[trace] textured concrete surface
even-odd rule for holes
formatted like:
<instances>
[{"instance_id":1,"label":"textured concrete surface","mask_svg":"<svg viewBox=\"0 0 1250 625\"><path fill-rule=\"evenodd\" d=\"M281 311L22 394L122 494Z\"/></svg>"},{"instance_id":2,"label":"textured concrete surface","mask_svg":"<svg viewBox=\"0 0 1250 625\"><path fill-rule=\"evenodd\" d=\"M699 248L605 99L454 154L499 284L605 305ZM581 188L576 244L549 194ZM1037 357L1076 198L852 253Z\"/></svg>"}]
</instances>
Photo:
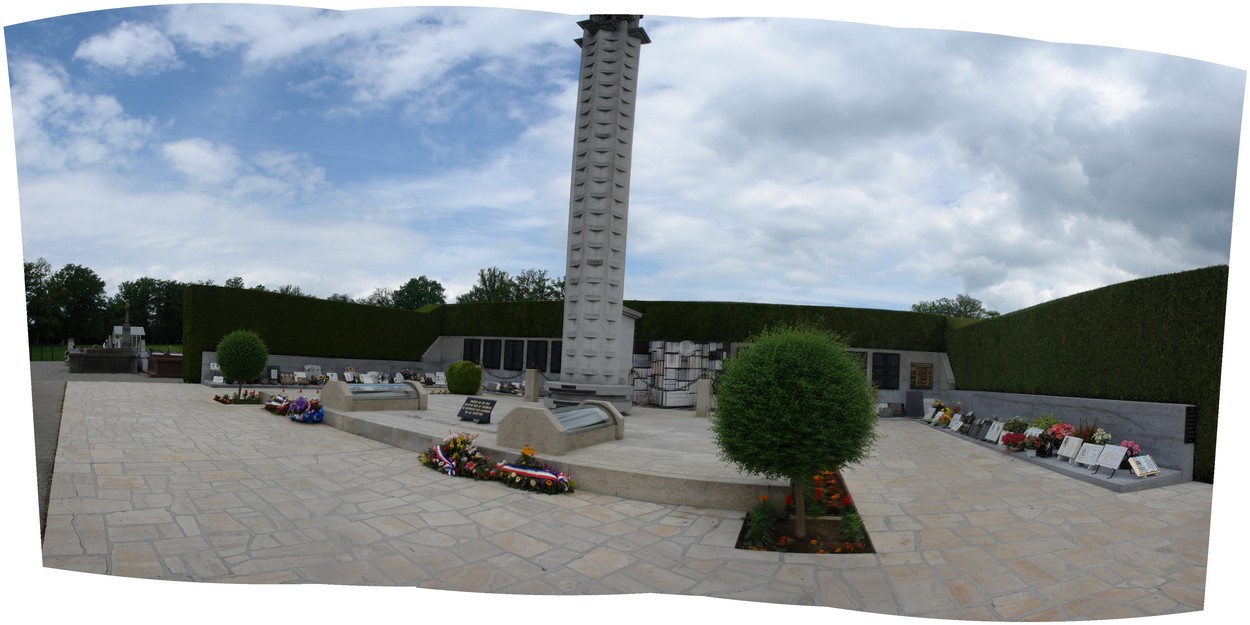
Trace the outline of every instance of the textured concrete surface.
<instances>
[{"instance_id":1,"label":"textured concrete surface","mask_svg":"<svg viewBox=\"0 0 1250 625\"><path fill-rule=\"evenodd\" d=\"M845 475L879 554L826 556L750 552L733 549L743 511L649 503L580 490L572 495L543 496L447 476L421 466L415 453L320 425L296 424L252 406L225 406L212 401L213 389L192 385L69 381L67 385L42 554L46 568L143 579L268 584L280 583L412 587L536 596L653 593L848 609L874 613L976 620L1082 620L1188 612L1204 608L1212 486L1193 483L1117 495L907 420L884 420L874 456ZM651 440L629 419L624 444ZM684 446L697 450L707 443L689 439ZM631 452L645 460L646 448Z\"/></svg>"}]
</instances>

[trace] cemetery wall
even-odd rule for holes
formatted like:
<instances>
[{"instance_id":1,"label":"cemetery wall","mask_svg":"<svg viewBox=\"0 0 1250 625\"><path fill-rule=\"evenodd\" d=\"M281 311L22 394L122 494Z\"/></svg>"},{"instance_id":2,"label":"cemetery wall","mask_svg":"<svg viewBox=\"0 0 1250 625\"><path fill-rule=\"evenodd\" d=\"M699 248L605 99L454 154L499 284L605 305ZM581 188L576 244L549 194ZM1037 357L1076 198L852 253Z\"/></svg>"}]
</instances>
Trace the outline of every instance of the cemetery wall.
<instances>
[{"instance_id":1,"label":"cemetery wall","mask_svg":"<svg viewBox=\"0 0 1250 625\"><path fill-rule=\"evenodd\" d=\"M1004 421L1017 416L1031 420L1044 412L1074 425L1082 422L1095 423L1111 435L1111 445L1127 440L1140 444L1143 453L1151 456L1159 467L1179 470L1184 481L1193 480L1194 458L1193 424L1187 419L1189 406L1184 404L1161 403L973 391L950 391L940 397L946 401L960 403L964 412L974 412L977 418L995 417Z\"/></svg>"},{"instance_id":2,"label":"cemetery wall","mask_svg":"<svg viewBox=\"0 0 1250 625\"><path fill-rule=\"evenodd\" d=\"M947 352L957 378L957 389L1042 395L1197 405L1198 421L1194 447L1193 478L1202 481L1213 482L1215 443L1219 405L1228 269L1225 265L1136 280L1081 293L948 331ZM1143 435L1139 443L1151 445L1150 436ZM1081 415L1055 415L1073 421Z\"/></svg>"}]
</instances>

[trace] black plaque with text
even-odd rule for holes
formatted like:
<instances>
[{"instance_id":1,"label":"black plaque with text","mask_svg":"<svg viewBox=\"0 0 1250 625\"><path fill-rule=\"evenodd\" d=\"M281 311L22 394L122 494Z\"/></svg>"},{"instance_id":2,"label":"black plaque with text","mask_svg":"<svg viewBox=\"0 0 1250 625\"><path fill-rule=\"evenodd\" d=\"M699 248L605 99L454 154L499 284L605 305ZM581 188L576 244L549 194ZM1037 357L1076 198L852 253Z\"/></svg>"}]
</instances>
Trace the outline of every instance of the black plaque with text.
<instances>
[{"instance_id":1,"label":"black plaque with text","mask_svg":"<svg viewBox=\"0 0 1250 625\"><path fill-rule=\"evenodd\" d=\"M465 401L458 414L461 421L474 421L481 424L490 424L491 414L497 400L475 397L469 397Z\"/></svg>"}]
</instances>

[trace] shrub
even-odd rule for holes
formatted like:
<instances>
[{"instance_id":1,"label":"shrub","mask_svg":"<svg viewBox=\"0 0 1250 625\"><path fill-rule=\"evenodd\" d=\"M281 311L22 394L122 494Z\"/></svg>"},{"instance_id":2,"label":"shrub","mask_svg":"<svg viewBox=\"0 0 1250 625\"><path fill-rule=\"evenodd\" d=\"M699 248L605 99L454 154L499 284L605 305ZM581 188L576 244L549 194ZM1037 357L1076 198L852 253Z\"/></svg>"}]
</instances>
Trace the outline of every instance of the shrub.
<instances>
[{"instance_id":1,"label":"shrub","mask_svg":"<svg viewBox=\"0 0 1250 625\"><path fill-rule=\"evenodd\" d=\"M843 539L850 542L857 542L863 539L865 532L863 520L857 512L852 511L845 514L840 521L839 528Z\"/></svg>"},{"instance_id":2,"label":"shrub","mask_svg":"<svg viewBox=\"0 0 1250 625\"><path fill-rule=\"evenodd\" d=\"M1005 432L1014 433L1022 433L1029 428L1028 422L1024 419L1019 417L1015 417L1005 422L1003 429Z\"/></svg>"},{"instance_id":3,"label":"shrub","mask_svg":"<svg viewBox=\"0 0 1250 625\"><path fill-rule=\"evenodd\" d=\"M718 406L710 425L723 459L736 464L742 471L774 479L785 477L791 481L796 507L803 508L805 481L825 469L835 471L865 458L875 438L876 411L869 382L859 360L849 353L841 336L810 326L792 326L768 330L752 338L751 345L726 362L716 386ZM805 537L805 510L796 508L796 534Z\"/></svg>"},{"instance_id":4,"label":"shrub","mask_svg":"<svg viewBox=\"0 0 1250 625\"><path fill-rule=\"evenodd\" d=\"M743 541L744 546L765 549L770 544L773 538L775 518L771 509L763 496L758 503L747 513Z\"/></svg>"},{"instance_id":5,"label":"shrub","mask_svg":"<svg viewBox=\"0 0 1250 625\"><path fill-rule=\"evenodd\" d=\"M242 394L243 384L260 376L267 364L269 354L267 346L256 332L249 330L236 330L223 337L216 346L216 357L223 376L238 383L238 394Z\"/></svg>"},{"instance_id":6,"label":"shrub","mask_svg":"<svg viewBox=\"0 0 1250 625\"><path fill-rule=\"evenodd\" d=\"M461 360L449 366L446 375L448 392L455 394L470 395L477 393L481 387L482 381L482 370L471 361Z\"/></svg>"}]
</instances>

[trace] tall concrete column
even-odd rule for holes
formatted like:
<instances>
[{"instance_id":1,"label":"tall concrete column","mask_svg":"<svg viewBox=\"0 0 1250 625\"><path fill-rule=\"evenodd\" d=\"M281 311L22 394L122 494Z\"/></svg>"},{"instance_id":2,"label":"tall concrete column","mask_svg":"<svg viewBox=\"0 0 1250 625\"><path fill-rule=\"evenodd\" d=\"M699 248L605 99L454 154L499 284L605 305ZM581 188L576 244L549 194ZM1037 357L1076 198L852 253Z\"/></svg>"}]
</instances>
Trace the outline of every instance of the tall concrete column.
<instances>
[{"instance_id":1,"label":"tall concrete column","mask_svg":"<svg viewBox=\"0 0 1250 625\"><path fill-rule=\"evenodd\" d=\"M628 374L632 366L633 320L640 316L623 305L629 189L637 75L640 49L650 39L638 23L642 15L593 15L579 23L584 35L575 41L582 48L572 171L560 382L548 385L554 404L593 398L612 401L621 412L628 412L633 393Z\"/></svg>"}]
</instances>

